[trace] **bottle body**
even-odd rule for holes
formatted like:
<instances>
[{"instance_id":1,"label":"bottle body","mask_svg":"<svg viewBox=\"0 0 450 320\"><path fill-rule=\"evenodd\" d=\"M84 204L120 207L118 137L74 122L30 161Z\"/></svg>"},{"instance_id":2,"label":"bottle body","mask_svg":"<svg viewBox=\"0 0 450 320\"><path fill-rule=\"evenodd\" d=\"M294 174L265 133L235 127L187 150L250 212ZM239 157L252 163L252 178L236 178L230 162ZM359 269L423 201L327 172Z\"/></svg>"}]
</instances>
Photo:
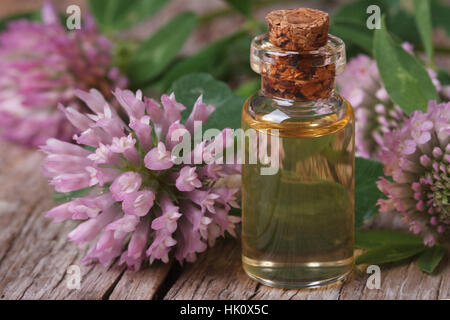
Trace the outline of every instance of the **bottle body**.
<instances>
[{"instance_id":1,"label":"bottle body","mask_svg":"<svg viewBox=\"0 0 450 320\"><path fill-rule=\"evenodd\" d=\"M344 99L333 92L329 98L304 102L268 97L261 92L247 99L242 112L242 125L244 130L251 129L258 134L257 147L244 141L245 154L249 157L253 154L257 155L255 164L245 162L242 168L242 257L244 269L250 277L268 285L286 288L315 287L342 279L351 271L353 264L354 222L354 118L352 106ZM269 174L262 174L262 169L273 165L277 164L279 170L268 170Z\"/></svg>"}]
</instances>

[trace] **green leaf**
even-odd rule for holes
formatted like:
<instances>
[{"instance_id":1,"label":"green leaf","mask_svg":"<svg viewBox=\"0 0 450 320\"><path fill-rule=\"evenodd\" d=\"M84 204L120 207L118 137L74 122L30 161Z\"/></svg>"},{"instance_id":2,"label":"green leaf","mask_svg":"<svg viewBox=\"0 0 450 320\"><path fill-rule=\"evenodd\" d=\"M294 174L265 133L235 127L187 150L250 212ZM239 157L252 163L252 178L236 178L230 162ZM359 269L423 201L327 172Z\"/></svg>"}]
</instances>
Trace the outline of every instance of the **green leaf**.
<instances>
[{"instance_id":1,"label":"green leaf","mask_svg":"<svg viewBox=\"0 0 450 320\"><path fill-rule=\"evenodd\" d=\"M256 78L244 83L240 86L234 91L236 95L246 98L258 91L261 87L261 80L260 78Z\"/></svg>"},{"instance_id":2,"label":"green leaf","mask_svg":"<svg viewBox=\"0 0 450 320\"><path fill-rule=\"evenodd\" d=\"M184 76L175 82L171 89L175 94L177 101L182 103L188 108L182 113L185 120L189 115L195 102L200 95L203 95L203 102L216 106L216 111L212 114L202 129L214 128L221 129L228 127L233 129L241 127L241 110L245 99L234 95L228 86L224 83L213 78L210 74L201 73L197 73Z\"/></svg>"},{"instance_id":3,"label":"green leaf","mask_svg":"<svg viewBox=\"0 0 450 320\"><path fill-rule=\"evenodd\" d=\"M436 245L430 248L426 248L424 252L420 255L417 261L417 263L421 270L427 273L431 274L439 264L443 257L444 257L445 251L443 247L438 245Z\"/></svg>"},{"instance_id":4,"label":"green leaf","mask_svg":"<svg viewBox=\"0 0 450 320\"><path fill-rule=\"evenodd\" d=\"M103 17L104 21L101 21L101 24L111 29L121 29L119 27L122 23L122 17L126 15L131 10L133 6L133 2L137 1L131 1L111 0L106 2L102 0L103 4L103 11L104 9Z\"/></svg>"},{"instance_id":5,"label":"green leaf","mask_svg":"<svg viewBox=\"0 0 450 320\"><path fill-rule=\"evenodd\" d=\"M362 249L369 249L389 245L423 245L423 239L419 236L413 234L393 231L383 230L365 230L363 231L357 231L355 234L355 246Z\"/></svg>"},{"instance_id":6,"label":"green leaf","mask_svg":"<svg viewBox=\"0 0 450 320\"><path fill-rule=\"evenodd\" d=\"M216 105L216 110L214 114L205 126L205 129L212 128L216 128L220 130L226 128L236 129L241 127L241 113L245 100L245 98L234 95L231 95L219 105Z\"/></svg>"},{"instance_id":7,"label":"green leaf","mask_svg":"<svg viewBox=\"0 0 450 320\"><path fill-rule=\"evenodd\" d=\"M390 244L384 245L371 249L357 257L356 256L355 264L378 264L398 261L406 259L414 256L423 251L426 247L422 244L406 244L402 243L400 244Z\"/></svg>"},{"instance_id":8,"label":"green leaf","mask_svg":"<svg viewBox=\"0 0 450 320\"><path fill-rule=\"evenodd\" d=\"M106 12L105 7L105 2L101 0L89 0L89 8L92 15L93 15L96 20L97 24L102 25L100 26L104 25L105 16ZM117 5L115 2L117 2L118 1L109 1L111 2L107 5L113 5L112 3L114 2L114 5Z\"/></svg>"},{"instance_id":9,"label":"green leaf","mask_svg":"<svg viewBox=\"0 0 450 320\"><path fill-rule=\"evenodd\" d=\"M367 13L367 8L371 5L376 5L380 8L380 12L387 14L387 25L393 34L406 41L410 42L414 45L420 45L420 36L417 30L414 18L411 14L403 9L399 0L357 0L341 6L336 11L336 12L330 20L330 33L342 38L346 43L348 53L353 55L360 52L361 49L367 53L372 54L373 37L373 30L368 29L366 23L371 14Z\"/></svg>"},{"instance_id":10,"label":"green leaf","mask_svg":"<svg viewBox=\"0 0 450 320\"><path fill-rule=\"evenodd\" d=\"M157 77L173 60L196 25L197 19L196 14L186 12L180 14L158 30L138 48L132 57L127 70L130 78L134 84L141 84Z\"/></svg>"},{"instance_id":11,"label":"green leaf","mask_svg":"<svg viewBox=\"0 0 450 320\"><path fill-rule=\"evenodd\" d=\"M376 202L384 195L377 189L376 182L379 177L383 176L383 165L377 161L357 157L355 160L355 228L357 229L363 226L366 221L374 217L378 212Z\"/></svg>"},{"instance_id":12,"label":"green leaf","mask_svg":"<svg viewBox=\"0 0 450 320\"><path fill-rule=\"evenodd\" d=\"M366 22L369 15L367 12L367 8L371 5L376 5L380 8L381 12L385 12L392 7L397 5L398 1L394 0L358 0L339 6L336 12L331 20L337 22L349 23L359 25L363 25L367 31Z\"/></svg>"},{"instance_id":13,"label":"green leaf","mask_svg":"<svg viewBox=\"0 0 450 320\"><path fill-rule=\"evenodd\" d=\"M341 38L345 41L351 42L351 43L356 45L368 53L372 53L372 42L373 44L372 32L368 32L365 25L356 25L345 23L339 23L338 22L330 24L330 33L337 36Z\"/></svg>"},{"instance_id":14,"label":"green leaf","mask_svg":"<svg viewBox=\"0 0 450 320\"><path fill-rule=\"evenodd\" d=\"M422 41L424 47L429 61L433 61L433 54L432 31L432 26L430 4L430 0L414 0L414 11L416 24L420 34Z\"/></svg>"},{"instance_id":15,"label":"green leaf","mask_svg":"<svg viewBox=\"0 0 450 320\"><path fill-rule=\"evenodd\" d=\"M215 75L216 78L221 79L225 78L228 79L240 79L255 78L256 76L254 72L250 66L250 45L254 35L253 33L249 33L244 36L237 38L230 42L230 44L225 47L225 52L226 58L223 62L226 67L225 71L223 75ZM258 79L260 80L260 76L258 75ZM257 32L256 30L251 32ZM208 72L212 74L214 73Z\"/></svg>"},{"instance_id":16,"label":"green leaf","mask_svg":"<svg viewBox=\"0 0 450 320\"><path fill-rule=\"evenodd\" d=\"M124 18L124 23L123 27L131 26L155 14L165 5L171 1L169 0L135 0L136 4L132 8L131 13L128 11Z\"/></svg>"},{"instance_id":17,"label":"green leaf","mask_svg":"<svg viewBox=\"0 0 450 320\"><path fill-rule=\"evenodd\" d=\"M434 1L431 1L431 13L433 25L435 28L440 27L446 30L447 34L450 35L450 18L449 20L450 12L450 7L447 3L445 6L443 1L432 0Z\"/></svg>"},{"instance_id":18,"label":"green leaf","mask_svg":"<svg viewBox=\"0 0 450 320\"><path fill-rule=\"evenodd\" d=\"M401 9L401 5L397 9L393 9L389 10L389 15L387 18L387 27L392 33L394 35L403 42L404 41L410 42L412 44L417 47L421 45L421 37L417 28L414 15L409 12Z\"/></svg>"},{"instance_id":19,"label":"green leaf","mask_svg":"<svg viewBox=\"0 0 450 320\"><path fill-rule=\"evenodd\" d=\"M440 100L437 92L427 72L421 63L413 56L404 50L401 46L394 42L392 38L387 31L384 19L382 20L382 28L375 31L374 42L374 49L375 59L383 82L392 100L396 103L408 114L417 109L425 111L429 100Z\"/></svg>"},{"instance_id":20,"label":"green leaf","mask_svg":"<svg viewBox=\"0 0 450 320\"><path fill-rule=\"evenodd\" d=\"M203 94L203 99L205 103L215 105L220 104L229 97L232 93L228 85L213 78L210 74L202 73L196 73L184 76L176 81L173 85L170 91L175 93L177 101L178 101L184 104L189 108L193 106L199 96ZM183 113L185 120L189 114L191 110L185 110Z\"/></svg>"},{"instance_id":21,"label":"green leaf","mask_svg":"<svg viewBox=\"0 0 450 320\"><path fill-rule=\"evenodd\" d=\"M367 250L366 252L356 258L356 263L359 264L366 263L375 264L391 262L403 260L412 257L425 250L426 248L421 237L413 234L383 230L366 230L364 231L359 231L355 233L355 246Z\"/></svg>"},{"instance_id":22,"label":"green leaf","mask_svg":"<svg viewBox=\"0 0 450 320\"><path fill-rule=\"evenodd\" d=\"M439 69L438 72L438 80L440 81L441 85L449 85L450 83L450 73L448 71L441 69Z\"/></svg>"},{"instance_id":23,"label":"green leaf","mask_svg":"<svg viewBox=\"0 0 450 320\"><path fill-rule=\"evenodd\" d=\"M180 61L171 68L158 83L153 86L153 87L162 91L166 91L172 84L175 81L181 77L188 74L198 72L207 72L212 74L213 76L218 77L227 70L227 53L226 48L236 40L246 35L244 31L239 31L239 32L223 38L209 45L193 55Z\"/></svg>"},{"instance_id":24,"label":"green leaf","mask_svg":"<svg viewBox=\"0 0 450 320\"><path fill-rule=\"evenodd\" d=\"M397 1L375 0L358 0L339 6L336 12L330 20L330 33L343 39L349 47L355 45L366 52L370 54L372 53L373 35L373 30L367 29L367 20L370 16L367 12L367 8L372 5L377 5L380 9L381 12L387 12L389 7Z\"/></svg>"},{"instance_id":25,"label":"green leaf","mask_svg":"<svg viewBox=\"0 0 450 320\"><path fill-rule=\"evenodd\" d=\"M162 6L168 2L168 0L110 0L106 1L102 0L90 0L89 2L91 11L100 27L105 30L120 30L131 26L152 15L158 11Z\"/></svg>"},{"instance_id":26,"label":"green leaf","mask_svg":"<svg viewBox=\"0 0 450 320\"><path fill-rule=\"evenodd\" d=\"M41 19L40 12L36 11L30 11L32 12L27 12L9 16L0 20L0 31L1 31L5 30L9 22L16 20L23 19L25 19L33 21L38 21Z\"/></svg>"},{"instance_id":27,"label":"green leaf","mask_svg":"<svg viewBox=\"0 0 450 320\"><path fill-rule=\"evenodd\" d=\"M53 201L57 203L61 203L70 201L74 198L82 197L88 194L92 189L92 187L87 187L89 188L85 188L66 193L54 192L53 199Z\"/></svg>"},{"instance_id":28,"label":"green leaf","mask_svg":"<svg viewBox=\"0 0 450 320\"><path fill-rule=\"evenodd\" d=\"M227 3L241 13L247 17L250 17L251 15L251 1L249 0L226 0Z\"/></svg>"},{"instance_id":29,"label":"green leaf","mask_svg":"<svg viewBox=\"0 0 450 320\"><path fill-rule=\"evenodd\" d=\"M362 0L358 1L355 1L351 3L340 6L330 20L330 33L343 39L346 44L355 45L368 53L372 52L372 38L373 32L366 27L366 21L367 17L366 12L366 8L370 5L368 1Z\"/></svg>"}]
</instances>

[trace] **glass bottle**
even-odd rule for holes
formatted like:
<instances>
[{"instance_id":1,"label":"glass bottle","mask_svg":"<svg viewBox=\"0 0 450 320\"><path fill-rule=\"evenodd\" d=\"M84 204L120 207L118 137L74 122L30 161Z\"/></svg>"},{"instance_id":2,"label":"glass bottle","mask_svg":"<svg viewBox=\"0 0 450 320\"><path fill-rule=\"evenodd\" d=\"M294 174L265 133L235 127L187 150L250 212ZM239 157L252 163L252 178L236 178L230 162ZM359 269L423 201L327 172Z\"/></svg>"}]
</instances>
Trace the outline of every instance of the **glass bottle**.
<instances>
[{"instance_id":1,"label":"glass bottle","mask_svg":"<svg viewBox=\"0 0 450 320\"><path fill-rule=\"evenodd\" d=\"M262 76L262 89L245 101L242 113L242 124L245 134L243 143L246 157L242 169L242 258L244 270L252 278L266 285L288 288L316 287L344 279L353 267L354 221L354 116L352 106L334 90L334 79L345 67L345 46L342 40L329 34L325 45L315 50L303 51L289 51L273 45L269 40L269 34L263 34L253 39L251 46L251 68ZM252 164L250 160L252 156L257 158ZM252 130L254 139L250 139Z\"/></svg>"}]
</instances>

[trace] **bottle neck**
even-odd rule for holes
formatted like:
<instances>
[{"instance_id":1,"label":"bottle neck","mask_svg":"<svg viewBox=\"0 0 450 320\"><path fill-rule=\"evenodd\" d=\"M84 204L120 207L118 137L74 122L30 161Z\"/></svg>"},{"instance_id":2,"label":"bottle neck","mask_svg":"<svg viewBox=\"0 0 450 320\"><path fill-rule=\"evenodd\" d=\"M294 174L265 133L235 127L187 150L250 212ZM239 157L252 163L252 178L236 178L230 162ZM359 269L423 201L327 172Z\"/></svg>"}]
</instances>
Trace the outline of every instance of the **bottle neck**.
<instances>
[{"instance_id":1,"label":"bottle neck","mask_svg":"<svg viewBox=\"0 0 450 320\"><path fill-rule=\"evenodd\" d=\"M268 70L262 70L261 75L262 80L261 85L263 93L268 96L273 98L290 99L298 101L314 101L316 100L330 98L334 89L336 72L335 63L317 67L306 61L293 65L288 63L284 59L280 59L275 63L269 65Z\"/></svg>"},{"instance_id":2,"label":"bottle neck","mask_svg":"<svg viewBox=\"0 0 450 320\"><path fill-rule=\"evenodd\" d=\"M262 90L255 97L261 97L261 101L264 101L264 104L260 104L257 100L253 99L253 104L251 108L259 109L264 113L272 114L273 111L276 116L282 115L289 118L307 119L335 114L339 115L343 111L343 107L345 107L345 100L333 89L328 97L315 100L303 100L284 98L268 95Z\"/></svg>"},{"instance_id":3,"label":"bottle neck","mask_svg":"<svg viewBox=\"0 0 450 320\"><path fill-rule=\"evenodd\" d=\"M306 51L290 51L274 46L269 40L267 34L263 34L254 38L251 47L250 61L252 69L261 75L262 79L262 90L263 94L269 97L279 99L288 99L302 102L307 101L313 101L330 98L334 89L335 80L335 76L343 70L345 66L345 46L341 39L328 34L328 41L326 45L316 50Z\"/></svg>"}]
</instances>

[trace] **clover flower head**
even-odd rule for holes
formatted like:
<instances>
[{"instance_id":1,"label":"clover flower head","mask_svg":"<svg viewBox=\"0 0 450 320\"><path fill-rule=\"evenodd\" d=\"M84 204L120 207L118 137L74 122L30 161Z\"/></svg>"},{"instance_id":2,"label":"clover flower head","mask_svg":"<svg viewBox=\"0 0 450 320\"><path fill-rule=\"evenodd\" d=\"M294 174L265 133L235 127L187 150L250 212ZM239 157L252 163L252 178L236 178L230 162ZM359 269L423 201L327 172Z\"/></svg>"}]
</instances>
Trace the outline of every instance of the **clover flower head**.
<instances>
[{"instance_id":1,"label":"clover flower head","mask_svg":"<svg viewBox=\"0 0 450 320\"><path fill-rule=\"evenodd\" d=\"M355 145L357 155L362 157L378 159L380 148L383 144L384 138L386 133L401 127L407 116L398 105L391 100L381 80L376 62L368 56L360 53L358 56L350 60L345 71L337 77L337 83L341 94L353 105L355 112L356 124ZM433 83L440 94L443 95L450 86L442 86L437 78L437 74L431 68L427 71ZM413 54L412 47L409 43L403 43L403 48Z\"/></svg>"},{"instance_id":2,"label":"clover flower head","mask_svg":"<svg viewBox=\"0 0 450 320\"><path fill-rule=\"evenodd\" d=\"M76 95L86 102L93 113L85 114L70 108L61 108L69 121L81 132L73 137L77 145L52 138L41 148L47 155L43 163L43 173L58 192L70 192L85 188L88 193L56 207L47 212L46 216L54 219L58 222L69 219L83 221L80 225L69 234L69 239L79 244L94 242L92 247L85 258L85 262L94 261L107 264L118 258L130 268L139 269L144 261L160 260L167 263L172 255L179 261L194 261L197 253L202 252L218 238L227 232L235 236L235 226L241 219L229 214L231 207L237 207L237 191L216 183L223 177L240 173L240 168L233 164L190 162L201 149L212 151L212 158L221 158L220 149L212 148L224 140L230 129L225 129L215 138L195 144L191 150L184 150L180 162L174 151L180 141L192 143L191 136L201 123L206 121L215 108L205 104L200 96L187 120L183 125L181 112L187 108L176 101L174 95L163 95L160 102L142 96L140 90L135 94L128 90L115 89L114 96L125 111L128 121L123 121L98 90L76 91Z\"/></svg>"},{"instance_id":3,"label":"clover flower head","mask_svg":"<svg viewBox=\"0 0 450 320\"><path fill-rule=\"evenodd\" d=\"M77 110L82 107L75 96L75 89L97 88L107 95L115 87L126 87L127 79L120 74L117 68L111 66L111 57L112 43L98 33L91 17L87 15L82 29L66 31L51 3L47 1L42 10L42 22L19 20L10 22L4 32L0 34L0 137L30 146L39 146L51 137L69 141L75 131L66 120L64 115L57 107L60 102Z\"/></svg>"},{"instance_id":4,"label":"clover flower head","mask_svg":"<svg viewBox=\"0 0 450 320\"><path fill-rule=\"evenodd\" d=\"M378 182L378 187L386 195L388 199L379 199L380 212L399 212L403 217L403 221L409 225L411 232L423 235L425 244L432 246L439 240L446 240L450 234L450 119L450 103L437 104L434 100L428 103L428 111L424 113L420 111L413 112L401 128L386 134L385 141L380 153L380 158L385 166L385 175L392 177L392 182L382 177Z\"/></svg>"}]
</instances>

